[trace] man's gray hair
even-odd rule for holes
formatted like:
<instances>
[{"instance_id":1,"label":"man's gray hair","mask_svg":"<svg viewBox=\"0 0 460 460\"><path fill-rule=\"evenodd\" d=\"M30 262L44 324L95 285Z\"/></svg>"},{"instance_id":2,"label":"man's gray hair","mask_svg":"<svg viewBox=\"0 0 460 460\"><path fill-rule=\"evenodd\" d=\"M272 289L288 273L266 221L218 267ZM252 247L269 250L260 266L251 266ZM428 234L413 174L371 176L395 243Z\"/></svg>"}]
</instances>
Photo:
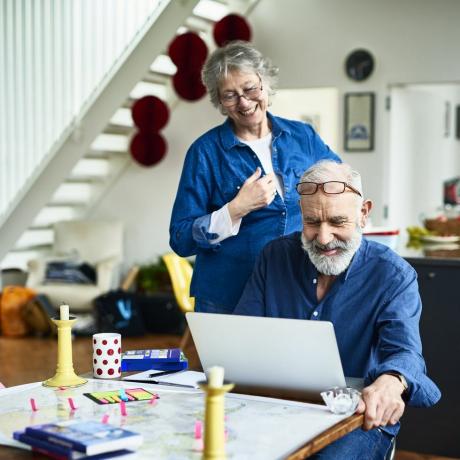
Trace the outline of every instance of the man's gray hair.
<instances>
[{"instance_id":1,"label":"man's gray hair","mask_svg":"<svg viewBox=\"0 0 460 460\"><path fill-rule=\"evenodd\" d=\"M363 197L364 196L362 186L361 175L348 164L344 163L340 163L330 160L321 160L312 166L302 175L301 182L313 182L320 183L337 180L338 181L344 181L359 191ZM360 196L359 205L360 207L363 201L363 200Z\"/></svg>"},{"instance_id":2,"label":"man's gray hair","mask_svg":"<svg viewBox=\"0 0 460 460\"><path fill-rule=\"evenodd\" d=\"M273 94L276 87L277 81L278 68L272 65L271 61L263 56L254 46L247 42L241 41L234 41L221 48L216 49L208 58L202 70L202 80L209 93L212 104L216 107L220 106L219 83L228 76L228 72L237 71L258 74L262 81L263 86L267 89L269 95Z\"/></svg>"}]
</instances>

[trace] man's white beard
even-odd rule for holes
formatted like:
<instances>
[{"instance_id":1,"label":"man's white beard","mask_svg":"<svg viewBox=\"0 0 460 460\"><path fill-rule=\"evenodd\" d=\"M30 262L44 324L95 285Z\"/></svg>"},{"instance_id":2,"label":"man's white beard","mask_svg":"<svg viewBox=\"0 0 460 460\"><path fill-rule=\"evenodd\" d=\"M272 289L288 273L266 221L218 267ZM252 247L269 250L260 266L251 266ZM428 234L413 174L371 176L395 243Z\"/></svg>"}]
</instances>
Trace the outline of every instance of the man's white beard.
<instances>
[{"instance_id":1,"label":"man's white beard","mask_svg":"<svg viewBox=\"0 0 460 460\"><path fill-rule=\"evenodd\" d=\"M305 238L304 234L301 235L302 247L307 253L310 260L319 272L325 275L336 276L340 274L346 270L350 264L353 257L360 245L362 240L362 233L361 228L357 225L357 230L350 240L344 241L335 239L326 245L322 245L315 240L309 241ZM331 250L339 247L338 253L331 256L324 255L320 250Z\"/></svg>"}]
</instances>

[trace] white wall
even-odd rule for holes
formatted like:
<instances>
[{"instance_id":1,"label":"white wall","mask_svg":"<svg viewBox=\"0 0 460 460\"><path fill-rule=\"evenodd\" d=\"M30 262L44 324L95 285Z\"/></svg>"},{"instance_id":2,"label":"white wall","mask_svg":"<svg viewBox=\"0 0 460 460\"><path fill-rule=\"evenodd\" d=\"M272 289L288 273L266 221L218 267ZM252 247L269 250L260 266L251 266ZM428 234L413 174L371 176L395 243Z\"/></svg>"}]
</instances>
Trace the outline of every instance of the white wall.
<instances>
[{"instance_id":1,"label":"white wall","mask_svg":"<svg viewBox=\"0 0 460 460\"><path fill-rule=\"evenodd\" d=\"M388 174L385 153L388 149L389 114L384 107L389 83L452 82L460 79L460 62L458 48L460 41L460 0L261 0L249 18L252 27L255 45L280 68L280 88L337 87L341 95L351 91L376 91L376 145L373 153L343 153L340 144L338 149L344 160L349 162L363 174L366 194L375 200L373 219L375 224L381 223L383 206L389 189ZM130 168L94 212L99 217L121 217L126 221L127 229L126 264L150 259L169 249L167 230L171 207L186 147L200 134L223 119L205 99L197 103L181 103L172 114L170 123L165 131L169 144L168 157L159 165L151 169ZM360 47L368 49L375 57L376 67L373 75L366 82L356 83L349 80L344 73L344 61L349 52ZM341 96L340 115L343 109Z\"/></svg>"}]
</instances>

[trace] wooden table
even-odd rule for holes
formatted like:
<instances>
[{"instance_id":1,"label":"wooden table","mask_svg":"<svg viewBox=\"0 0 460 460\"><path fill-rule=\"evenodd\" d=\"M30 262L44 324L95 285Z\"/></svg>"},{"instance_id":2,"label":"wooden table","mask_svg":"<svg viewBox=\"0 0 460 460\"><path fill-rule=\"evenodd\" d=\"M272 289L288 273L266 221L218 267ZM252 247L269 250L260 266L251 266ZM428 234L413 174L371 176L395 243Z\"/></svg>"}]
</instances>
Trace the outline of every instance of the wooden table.
<instances>
[{"instance_id":1,"label":"wooden table","mask_svg":"<svg viewBox=\"0 0 460 460\"><path fill-rule=\"evenodd\" d=\"M29 382L46 379L54 375L56 363L56 341L52 339L23 338L19 339L7 339L0 337L0 372L3 382L8 386L18 385L23 382ZM307 458L331 443L363 425L363 415L352 415L317 436L288 457L289 460L296 460ZM181 337L155 334L147 336L123 339L123 344L126 349L132 349L165 348L178 346ZM81 374L88 371L91 365L91 360L87 358L92 354L91 338L76 338L73 343L74 367L77 372ZM45 459L46 457L34 455L29 451L4 446L0 446L0 460L21 459ZM192 341L186 351L190 366L195 369L199 368L199 361ZM266 396L280 397L273 393Z\"/></svg>"}]
</instances>

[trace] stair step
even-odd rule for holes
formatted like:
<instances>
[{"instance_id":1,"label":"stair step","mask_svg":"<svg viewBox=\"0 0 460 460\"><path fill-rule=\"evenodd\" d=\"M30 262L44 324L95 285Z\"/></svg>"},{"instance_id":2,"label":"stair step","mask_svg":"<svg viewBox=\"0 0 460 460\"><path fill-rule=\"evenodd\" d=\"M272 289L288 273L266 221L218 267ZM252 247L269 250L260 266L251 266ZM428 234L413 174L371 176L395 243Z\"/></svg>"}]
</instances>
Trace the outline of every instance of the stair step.
<instances>
[{"instance_id":1,"label":"stair step","mask_svg":"<svg viewBox=\"0 0 460 460\"><path fill-rule=\"evenodd\" d=\"M169 99L171 91L170 87L163 83L156 83L144 81L139 81L131 91L129 97L133 99L139 99L143 97L152 95L158 97L163 101L167 101Z\"/></svg>"},{"instance_id":2,"label":"stair step","mask_svg":"<svg viewBox=\"0 0 460 460\"><path fill-rule=\"evenodd\" d=\"M110 162L112 158L123 156L125 156L129 150L129 148L128 147L127 151L113 150L91 150L86 153L84 158L89 159L103 159Z\"/></svg>"},{"instance_id":3,"label":"stair step","mask_svg":"<svg viewBox=\"0 0 460 460\"><path fill-rule=\"evenodd\" d=\"M151 71L160 74L172 76L177 72L177 68L168 55L158 55L151 65L150 68Z\"/></svg>"},{"instance_id":4,"label":"stair step","mask_svg":"<svg viewBox=\"0 0 460 460\"><path fill-rule=\"evenodd\" d=\"M110 123L104 129L103 133L106 134L113 134L118 135L131 136L134 130L134 126L128 126Z\"/></svg>"},{"instance_id":5,"label":"stair step","mask_svg":"<svg viewBox=\"0 0 460 460\"><path fill-rule=\"evenodd\" d=\"M108 159L100 158L97 159L93 158L83 158L76 164L71 173L69 177L70 180L75 179L79 182L83 181L87 181L93 179L103 179L107 177L110 173L110 162Z\"/></svg>"},{"instance_id":6,"label":"stair step","mask_svg":"<svg viewBox=\"0 0 460 460\"><path fill-rule=\"evenodd\" d=\"M29 229L25 231L17 242L14 248L14 251L35 249L38 247L49 246L53 244L54 240L54 230L50 227L40 229Z\"/></svg>"},{"instance_id":7,"label":"stair step","mask_svg":"<svg viewBox=\"0 0 460 460\"><path fill-rule=\"evenodd\" d=\"M147 74L143 76L142 81L153 83L166 85L170 85L171 81L171 79L169 75L160 74L149 70Z\"/></svg>"},{"instance_id":8,"label":"stair step","mask_svg":"<svg viewBox=\"0 0 460 460\"><path fill-rule=\"evenodd\" d=\"M195 7L193 11L193 15L200 17L209 21L217 22L228 14L229 14L229 9L227 5L222 3L217 2L212 0L201 0Z\"/></svg>"},{"instance_id":9,"label":"stair step","mask_svg":"<svg viewBox=\"0 0 460 460\"><path fill-rule=\"evenodd\" d=\"M1 262L0 267L2 269L13 268L17 268L26 271L28 270L27 264L29 260L41 258L51 255L51 247L41 247L36 249L20 251L11 251L5 256Z\"/></svg>"},{"instance_id":10,"label":"stair step","mask_svg":"<svg viewBox=\"0 0 460 460\"><path fill-rule=\"evenodd\" d=\"M32 225L33 227L42 226L48 226L60 221L78 219L82 214L84 207L82 206L51 206L47 205L41 210L34 220Z\"/></svg>"},{"instance_id":11,"label":"stair step","mask_svg":"<svg viewBox=\"0 0 460 460\"><path fill-rule=\"evenodd\" d=\"M93 195L96 186L88 182L82 182L66 183L66 182L61 184L53 195L50 202L52 204L61 204L59 205L68 204L73 204L84 203L89 201Z\"/></svg>"},{"instance_id":12,"label":"stair step","mask_svg":"<svg viewBox=\"0 0 460 460\"><path fill-rule=\"evenodd\" d=\"M102 133L96 137L95 141L91 144L90 149L91 151L100 150L111 152L126 152L129 147L130 136L119 134L106 134Z\"/></svg>"},{"instance_id":13,"label":"stair step","mask_svg":"<svg viewBox=\"0 0 460 460\"><path fill-rule=\"evenodd\" d=\"M196 16L190 16L185 22L184 26L180 27L177 32L180 34L185 32L190 31L194 32L198 34L203 38L208 35L211 34L215 23L212 21Z\"/></svg>"},{"instance_id":14,"label":"stair step","mask_svg":"<svg viewBox=\"0 0 460 460\"><path fill-rule=\"evenodd\" d=\"M110 120L110 124L113 125L128 127L132 128L134 125L132 118L131 111L129 108L125 108L121 107L114 113Z\"/></svg>"}]
</instances>

